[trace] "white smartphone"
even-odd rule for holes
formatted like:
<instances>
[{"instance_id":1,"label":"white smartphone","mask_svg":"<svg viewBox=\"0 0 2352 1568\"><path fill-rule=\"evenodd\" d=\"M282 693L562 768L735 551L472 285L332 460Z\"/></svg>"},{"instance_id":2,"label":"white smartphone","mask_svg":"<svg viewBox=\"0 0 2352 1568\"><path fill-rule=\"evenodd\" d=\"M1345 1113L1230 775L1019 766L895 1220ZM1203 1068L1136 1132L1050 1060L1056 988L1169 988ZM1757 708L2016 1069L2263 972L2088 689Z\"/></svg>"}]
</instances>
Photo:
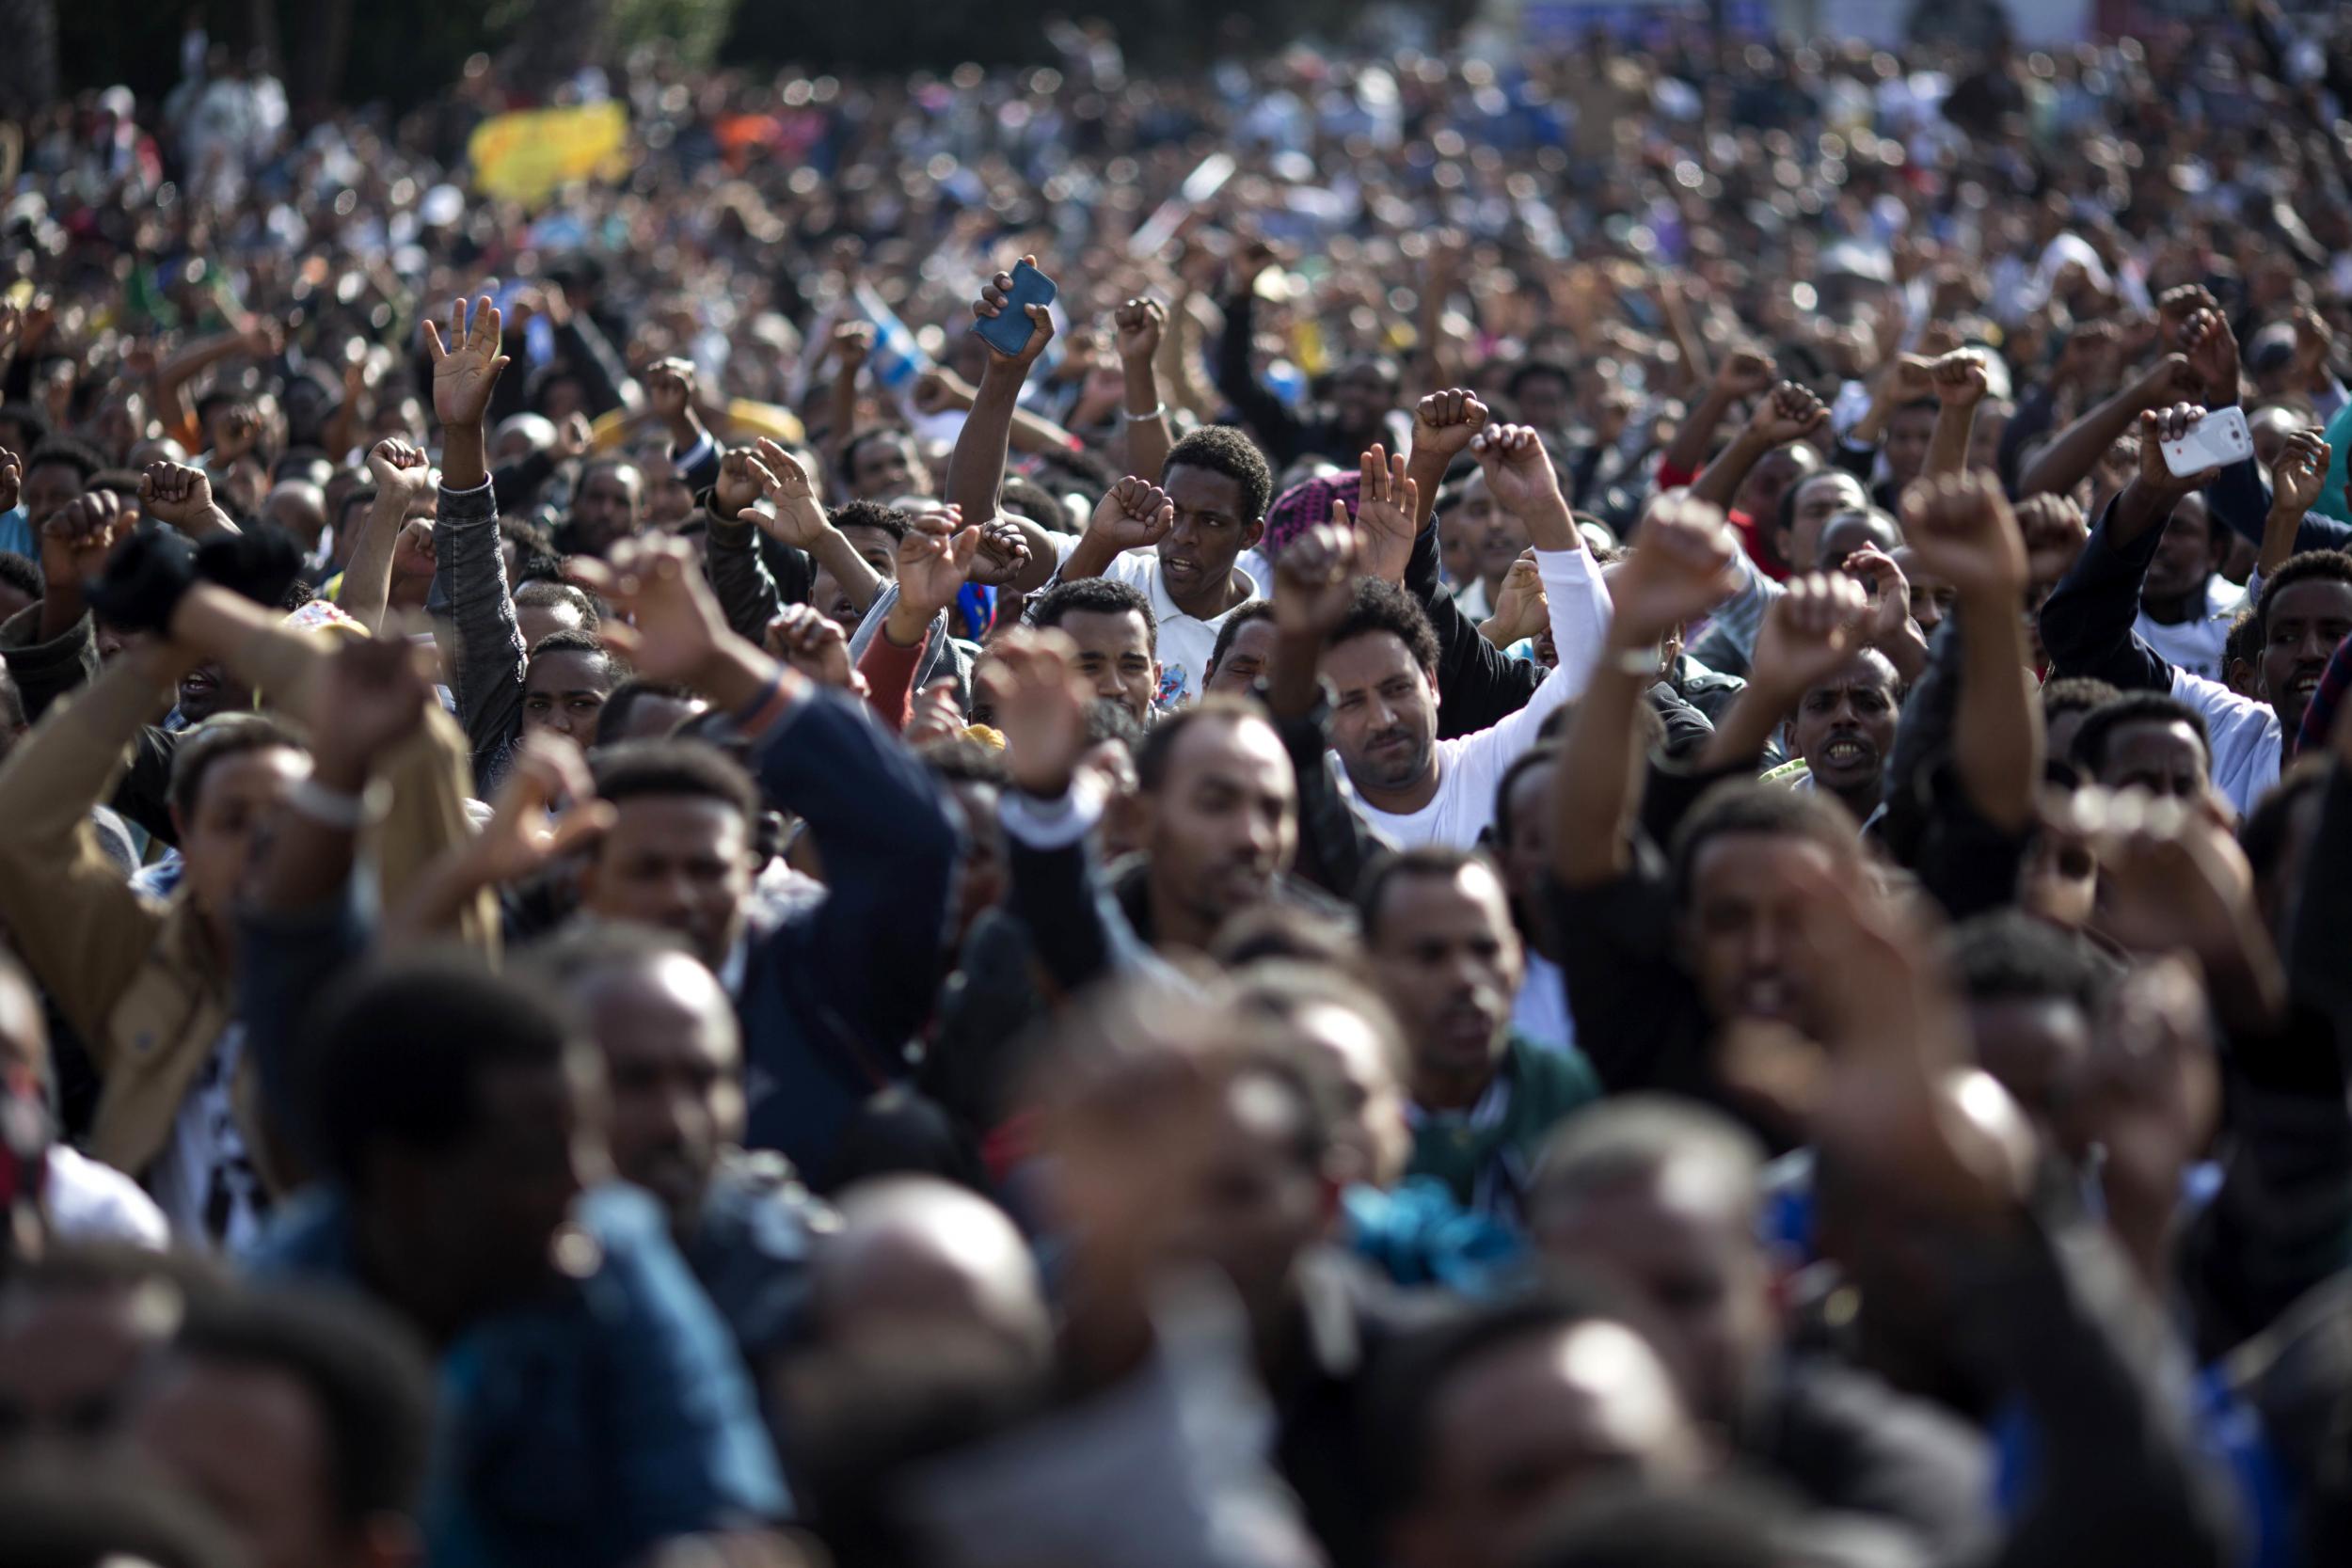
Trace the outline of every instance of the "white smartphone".
<instances>
[{"instance_id":1,"label":"white smartphone","mask_svg":"<svg viewBox=\"0 0 2352 1568\"><path fill-rule=\"evenodd\" d=\"M2178 440L2164 441L2160 448L2169 472L2179 477L2233 465L2253 455L2253 446L2247 420L2239 407L2232 406L2211 411Z\"/></svg>"}]
</instances>

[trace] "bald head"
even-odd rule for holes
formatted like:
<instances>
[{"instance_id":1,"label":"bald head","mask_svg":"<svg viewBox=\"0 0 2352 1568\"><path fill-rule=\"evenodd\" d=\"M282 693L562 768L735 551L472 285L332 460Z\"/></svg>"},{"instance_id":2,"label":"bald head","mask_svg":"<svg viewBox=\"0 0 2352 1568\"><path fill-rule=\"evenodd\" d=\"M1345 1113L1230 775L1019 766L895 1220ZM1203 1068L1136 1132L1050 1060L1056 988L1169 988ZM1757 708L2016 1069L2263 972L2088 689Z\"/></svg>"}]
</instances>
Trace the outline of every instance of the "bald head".
<instances>
[{"instance_id":1,"label":"bald head","mask_svg":"<svg viewBox=\"0 0 2352 1568\"><path fill-rule=\"evenodd\" d=\"M742 1140L745 1114L739 1025L726 991L705 965L668 934L612 926L589 928L553 945L540 959L552 980L576 1005L603 1053L612 1098L611 1147L619 1174L662 1200L681 1239L694 1230L711 1177L725 1150Z\"/></svg>"},{"instance_id":2,"label":"bald head","mask_svg":"<svg viewBox=\"0 0 2352 1568\"><path fill-rule=\"evenodd\" d=\"M1041 1361L1049 1351L1051 1329L1036 1266L1025 1240L1003 1212L967 1190L935 1179L904 1176L861 1183L841 1196L841 1226L818 1253L812 1277L812 1312L819 1338L837 1348L894 1337L918 1340L937 1332L976 1329Z\"/></svg>"},{"instance_id":3,"label":"bald head","mask_svg":"<svg viewBox=\"0 0 2352 1568\"><path fill-rule=\"evenodd\" d=\"M265 499L261 513L264 520L293 534L310 546L315 547L325 528L326 497L321 486L305 480L289 480L275 485Z\"/></svg>"}]
</instances>

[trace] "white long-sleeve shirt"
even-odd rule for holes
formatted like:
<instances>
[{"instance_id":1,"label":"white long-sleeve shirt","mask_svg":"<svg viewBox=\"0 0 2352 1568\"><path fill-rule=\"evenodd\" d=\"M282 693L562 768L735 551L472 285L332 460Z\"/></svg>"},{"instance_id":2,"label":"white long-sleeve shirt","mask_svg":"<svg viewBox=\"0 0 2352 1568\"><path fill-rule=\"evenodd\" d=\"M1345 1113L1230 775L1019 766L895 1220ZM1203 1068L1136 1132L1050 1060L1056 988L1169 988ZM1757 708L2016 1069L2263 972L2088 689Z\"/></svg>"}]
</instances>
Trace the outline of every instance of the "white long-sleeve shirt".
<instances>
[{"instance_id":1,"label":"white long-sleeve shirt","mask_svg":"<svg viewBox=\"0 0 2352 1568\"><path fill-rule=\"evenodd\" d=\"M1523 707L1483 732L1437 742L1438 790L1432 800L1418 811L1402 815L1380 811L1358 797L1356 808L1373 830L1399 848L1429 845L1472 848L1494 819L1497 785L1510 764L1534 745L1545 721L1582 692L1598 659L1609 627L1612 605L1599 567L1587 550L1536 551L1558 662Z\"/></svg>"}]
</instances>

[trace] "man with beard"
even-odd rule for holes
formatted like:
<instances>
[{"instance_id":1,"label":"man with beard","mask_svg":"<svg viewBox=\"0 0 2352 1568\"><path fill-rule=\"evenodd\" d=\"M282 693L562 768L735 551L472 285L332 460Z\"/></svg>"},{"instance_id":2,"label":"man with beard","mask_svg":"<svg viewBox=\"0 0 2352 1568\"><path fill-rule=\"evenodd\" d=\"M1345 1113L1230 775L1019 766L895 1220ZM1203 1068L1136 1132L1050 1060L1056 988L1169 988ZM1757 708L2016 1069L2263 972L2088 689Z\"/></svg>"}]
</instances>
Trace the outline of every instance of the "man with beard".
<instances>
[{"instance_id":1,"label":"man with beard","mask_svg":"<svg viewBox=\"0 0 2352 1568\"><path fill-rule=\"evenodd\" d=\"M2163 543L2164 526L2182 499L2215 480L2215 471L2176 477L2165 465L2160 443L2185 436L2206 413L2200 405L2182 404L2139 418L2140 470L2102 514L2081 556L2042 606L2040 626L2055 675L2095 675L2125 690L2168 692L2198 712L2207 732L2212 782L2241 814L2248 813L2280 777L2282 734L2294 732L2337 643L2352 631L2352 559L2333 550L2313 550L2293 557L2265 582L2254 606L2261 700L2245 698L2163 657L2132 629L2148 567Z\"/></svg>"},{"instance_id":2,"label":"man with beard","mask_svg":"<svg viewBox=\"0 0 2352 1568\"><path fill-rule=\"evenodd\" d=\"M783 1160L742 1150L747 1114L741 1034L733 1004L718 979L675 935L614 923L568 931L535 956L537 966L583 1018L603 1054L611 1103L609 1137L615 1171L660 1202L678 1250L727 1325L755 1375L803 1329L813 1236L834 1223L830 1212L811 1198Z\"/></svg>"},{"instance_id":3,"label":"man with beard","mask_svg":"<svg viewBox=\"0 0 2352 1568\"><path fill-rule=\"evenodd\" d=\"M1804 691L1789 727L1791 748L1806 770L1797 786L1822 790L1837 798L1862 824L1869 822L1879 809L1883 790L1884 760L1893 749L1901 699L1901 686L1890 662L1875 649L1865 648Z\"/></svg>"},{"instance_id":4,"label":"man with beard","mask_svg":"<svg viewBox=\"0 0 2352 1568\"><path fill-rule=\"evenodd\" d=\"M1599 1085L1581 1056L1541 1048L1513 1032L1511 1022L1523 963L1502 883L1486 859L1434 846L1395 856L1371 873L1359 904L1364 938L1377 983L1404 1029L1415 1147L1406 1176L1432 1176L1445 1182L1457 1201L1505 1223L1517 1223L1543 1138L1558 1120L1599 1095Z\"/></svg>"},{"instance_id":5,"label":"man with beard","mask_svg":"<svg viewBox=\"0 0 2352 1568\"><path fill-rule=\"evenodd\" d=\"M1218 928L1235 912L1273 897L1324 905L1324 899L1286 877L1297 847L1297 788L1289 752L1262 707L1243 700L1213 699L1172 714L1149 731L1136 754L1142 856L1121 870L1107 889L1124 922L1077 917L1098 907L1100 879L1088 842L1104 811L1102 786L1078 762L1090 746L1086 716L1096 700L1090 682L1077 673L1077 649L1063 634L1020 631L996 640L981 671L1013 787L1001 807L1010 854L1011 909L1028 922L1047 971L1064 987L1080 986L1110 968L1142 959L1133 942L1165 952L1207 950Z\"/></svg>"},{"instance_id":6,"label":"man with beard","mask_svg":"<svg viewBox=\"0 0 2352 1568\"><path fill-rule=\"evenodd\" d=\"M1506 426L1483 432L1470 443L1497 502L1525 522L1544 581L1558 666L1523 706L1486 730L1445 741L1438 738L1439 645L1426 613L1406 592L1375 578L1359 584L1354 605L1327 641L1320 671L1332 691L1331 740L1369 825L1394 845L1470 847L1493 822L1497 785L1513 760L1532 747L1547 720L1577 696L1592 671L1608 616L1609 593L1560 493L1549 457L1532 429Z\"/></svg>"}]
</instances>

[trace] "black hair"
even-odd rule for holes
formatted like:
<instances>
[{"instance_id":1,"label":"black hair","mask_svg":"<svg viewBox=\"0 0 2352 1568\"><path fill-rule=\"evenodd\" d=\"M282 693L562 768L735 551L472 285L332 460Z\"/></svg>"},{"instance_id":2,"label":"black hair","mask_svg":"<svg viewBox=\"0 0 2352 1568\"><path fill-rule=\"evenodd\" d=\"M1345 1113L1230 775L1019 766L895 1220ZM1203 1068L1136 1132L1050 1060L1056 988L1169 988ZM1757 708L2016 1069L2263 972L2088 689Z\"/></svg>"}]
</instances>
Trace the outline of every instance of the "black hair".
<instances>
[{"instance_id":1,"label":"black hair","mask_svg":"<svg viewBox=\"0 0 2352 1568\"><path fill-rule=\"evenodd\" d=\"M2270 610L2280 592L2303 580L2327 580L2352 584L2352 556L2335 549L2314 549L2293 556L2265 581L2255 608L2258 642L2266 639Z\"/></svg>"},{"instance_id":2,"label":"black hair","mask_svg":"<svg viewBox=\"0 0 2352 1568\"><path fill-rule=\"evenodd\" d=\"M1432 1450L1434 1417L1448 1385L1474 1363L1522 1341L1565 1332L1594 1321L1633 1322L1610 1291L1588 1280L1555 1276L1540 1289L1497 1301L1468 1305L1423 1327L1394 1337L1380 1349L1368 1370L1361 1430L1367 1436L1364 1457L1371 1477L1366 1496L1387 1519L1404 1516L1419 1503L1435 1467Z\"/></svg>"},{"instance_id":3,"label":"black hair","mask_svg":"<svg viewBox=\"0 0 2352 1568\"><path fill-rule=\"evenodd\" d=\"M1520 753L1507 766L1497 784L1491 840L1497 845L1507 846L1511 841L1514 830L1511 800L1518 785L1526 774L1539 768L1551 765L1558 760L1559 751L1555 745L1539 744Z\"/></svg>"},{"instance_id":4,"label":"black hair","mask_svg":"<svg viewBox=\"0 0 2352 1568\"><path fill-rule=\"evenodd\" d=\"M240 1568L248 1559L213 1515L176 1489L157 1485L152 1473L76 1458L70 1462L54 1456L15 1465L0 1481L0 1560L13 1568L91 1568L135 1562L144 1568Z\"/></svg>"},{"instance_id":5,"label":"black hair","mask_svg":"<svg viewBox=\"0 0 2352 1568\"><path fill-rule=\"evenodd\" d=\"M2249 605L2240 609L2231 624L2225 638L2222 655L2222 673L2226 685L2231 669L2240 663L2254 665L2261 659L2263 625L2253 607Z\"/></svg>"},{"instance_id":6,"label":"black hair","mask_svg":"<svg viewBox=\"0 0 2352 1568\"><path fill-rule=\"evenodd\" d=\"M330 525L340 531L345 518L350 516L355 508L372 508L381 494L372 480L362 480L344 494L341 508L329 521ZM501 534L505 532L505 519L501 519Z\"/></svg>"},{"instance_id":7,"label":"black hair","mask_svg":"<svg viewBox=\"0 0 2352 1568\"><path fill-rule=\"evenodd\" d=\"M613 686L628 678L630 672L627 663L597 639L594 632L574 628L563 628L542 639L529 653L529 665L535 665L543 657L568 653L585 655L602 661L609 680Z\"/></svg>"},{"instance_id":8,"label":"black hair","mask_svg":"<svg viewBox=\"0 0 2352 1568\"><path fill-rule=\"evenodd\" d=\"M1269 599L1252 598L1233 608L1220 626L1204 675L1213 675L1224 661L1240 631L1247 626L1274 619L1274 607Z\"/></svg>"},{"instance_id":9,"label":"black hair","mask_svg":"<svg viewBox=\"0 0 2352 1568\"><path fill-rule=\"evenodd\" d=\"M1165 784L1175 750L1189 728L1207 721L1270 723L1262 706L1247 700L1229 696L1214 695L1165 715L1148 730L1134 752L1139 791L1153 794Z\"/></svg>"},{"instance_id":10,"label":"black hair","mask_svg":"<svg viewBox=\"0 0 2352 1568\"><path fill-rule=\"evenodd\" d=\"M854 432L842 446L836 466L838 476L845 488L854 483L856 454L861 447L878 438L887 438L911 442L912 438L908 432L896 426L877 425Z\"/></svg>"},{"instance_id":11,"label":"black hair","mask_svg":"<svg viewBox=\"0 0 2352 1568\"><path fill-rule=\"evenodd\" d=\"M1384 632L1394 635L1404 645L1418 667L1427 672L1435 672L1440 657L1440 644L1430 617L1416 598L1402 588L1378 578L1364 578L1356 584L1348 610L1326 639L1326 646L1334 646L1362 636Z\"/></svg>"},{"instance_id":12,"label":"black hair","mask_svg":"<svg viewBox=\"0 0 2352 1568\"><path fill-rule=\"evenodd\" d=\"M309 1152L356 1194L365 1197L371 1150L385 1142L431 1154L452 1150L480 1125L479 1080L488 1071L553 1069L562 1064L576 1033L553 998L512 975L493 974L472 954L449 952L391 959L367 970L331 993L308 1033L319 1047L308 1086L317 1147Z\"/></svg>"},{"instance_id":13,"label":"black hair","mask_svg":"<svg viewBox=\"0 0 2352 1568\"><path fill-rule=\"evenodd\" d=\"M1319 1173L1327 1169L1343 1118L1343 1093L1335 1067L1322 1051L1297 1040L1293 1033L1271 1026L1246 1031L1231 1068L1233 1082L1251 1079L1272 1084L1290 1097L1297 1108L1297 1125L1285 1143L1287 1151L1300 1167Z\"/></svg>"},{"instance_id":14,"label":"black hair","mask_svg":"<svg viewBox=\"0 0 2352 1568\"><path fill-rule=\"evenodd\" d=\"M1245 526L1262 522L1273 496L1274 477L1264 453L1248 436L1234 426L1206 425L1188 433L1170 449L1162 470L1162 482L1168 471L1179 466L1194 467L1224 475L1235 481L1242 490L1243 514L1241 520Z\"/></svg>"},{"instance_id":15,"label":"black hair","mask_svg":"<svg viewBox=\"0 0 2352 1568\"><path fill-rule=\"evenodd\" d=\"M1514 369L1504 383L1504 392L1516 404L1521 400L1523 388L1531 381L1548 378L1556 380L1573 389L1575 377L1566 366L1556 361L1537 358L1526 361Z\"/></svg>"},{"instance_id":16,"label":"black hair","mask_svg":"<svg viewBox=\"0 0 2352 1568\"><path fill-rule=\"evenodd\" d=\"M1795 509L1798 495L1805 486L1823 480L1825 476L1841 475L1852 478L1845 469L1833 464L1813 470L1785 488L1780 498L1773 526L1773 537L1777 538L1792 530L1795 520ZM1857 481L1866 496L1869 493L1867 484Z\"/></svg>"},{"instance_id":17,"label":"black hair","mask_svg":"<svg viewBox=\"0 0 2352 1568\"><path fill-rule=\"evenodd\" d=\"M1714 838L1738 833L1796 838L1820 845L1842 863L1851 863L1859 852L1851 816L1824 793L1796 790L1748 779L1733 779L1709 789L1677 825L1671 843L1672 884L1676 907L1687 909L1692 893L1692 871L1700 852Z\"/></svg>"},{"instance_id":18,"label":"black hair","mask_svg":"<svg viewBox=\"0 0 2352 1568\"><path fill-rule=\"evenodd\" d=\"M1492 863L1479 853L1447 846L1425 845L1381 856L1368 868L1357 891L1356 906L1363 939L1368 947L1378 940L1382 911L1390 888L1396 882L1409 878L1450 881L1470 867L1479 866L1493 872Z\"/></svg>"},{"instance_id":19,"label":"black hair","mask_svg":"<svg viewBox=\"0 0 2352 1568\"><path fill-rule=\"evenodd\" d=\"M627 742L608 749L591 760L598 797L613 804L634 798L688 796L713 800L734 807L742 815L748 831L755 827L763 808L758 791L748 772L717 748L700 741L675 739Z\"/></svg>"},{"instance_id":20,"label":"black hair","mask_svg":"<svg viewBox=\"0 0 2352 1568\"><path fill-rule=\"evenodd\" d=\"M1007 475L1000 495L1000 504L1005 511L1025 517L1050 532L1072 533L1078 531L1067 509L1049 489L1024 475Z\"/></svg>"},{"instance_id":21,"label":"black hair","mask_svg":"<svg viewBox=\"0 0 2352 1568\"><path fill-rule=\"evenodd\" d=\"M627 727L635 705L644 699L662 699L690 703L695 699L695 693L686 686L630 677L622 681L612 689L598 714L594 742L596 748L606 748L614 744Z\"/></svg>"},{"instance_id":22,"label":"black hair","mask_svg":"<svg viewBox=\"0 0 2352 1568\"><path fill-rule=\"evenodd\" d=\"M2052 679L2042 687L2040 696L2045 721L2072 712L2092 710L2122 696L2120 689L2105 680L2084 675Z\"/></svg>"},{"instance_id":23,"label":"black hair","mask_svg":"<svg viewBox=\"0 0 2352 1568\"><path fill-rule=\"evenodd\" d=\"M582 589L567 581L531 578L519 583L512 592L513 602L518 608L528 605L549 609L568 607L581 615L581 630L594 633L601 625L602 615L596 600Z\"/></svg>"},{"instance_id":24,"label":"black hair","mask_svg":"<svg viewBox=\"0 0 2352 1568\"><path fill-rule=\"evenodd\" d=\"M1031 626L1043 630L1059 626L1069 614L1080 612L1118 616L1131 610L1141 615L1151 647L1156 653L1156 619L1147 595L1132 585L1106 578L1081 578L1059 580L1035 601L1026 616Z\"/></svg>"},{"instance_id":25,"label":"black hair","mask_svg":"<svg viewBox=\"0 0 2352 1568\"><path fill-rule=\"evenodd\" d=\"M2113 734L2121 726L2133 722L2185 723L2194 734L2209 767L2212 746L2202 714L2181 701L2160 692L2134 691L2093 709L2085 717L2072 742L2071 759L2095 781L2102 770Z\"/></svg>"},{"instance_id":26,"label":"black hair","mask_svg":"<svg viewBox=\"0 0 2352 1568\"><path fill-rule=\"evenodd\" d=\"M357 1532L378 1515L413 1515L424 1479L432 1379L425 1351L406 1326L357 1294L270 1290L199 1299L191 1309L176 1343L177 1354L194 1361L266 1369L284 1373L302 1385L317 1412L327 1438L326 1458L334 1516L346 1531Z\"/></svg>"},{"instance_id":27,"label":"black hair","mask_svg":"<svg viewBox=\"0 0 2352 1568\"><path fill-rule=\"evenodd\" d=\"M142 486L142 476L135 471L119 468L107 467L101 469L90 477L87 488L88 492L108 492L127 499L135 499Z\"/></svg>"},{"instance_id":28,"label":"black hair","mask_svg":"<svg viewBox=\"0 0 2352 1568\"><path fill-rule=\"evenodd\" d=\"M2089 1018L2094 1015L2114 967L2080 938L2011 908L1975 917L1955 927L1947 937L1947 953L1963 994L1971 1001L2058 999L2074 1002Z\"/></svg>"},{"instance_id":29,"label":"black hair","mask_svg":"<svg viewBox=\"0 0 2352 1568\"><path fill-rule=\"evenodd\" d=\"M854 500L830 512L830 521L837 531L852 528L867 528L884 532L895 544L905 539L912 519L908 512L871 500Z\"/></svg>"},{"instance_id":30,"label":"black hair","mask_svg":"<svg viewBox=\"0 0 2352 1568\"><path fill-rule=\"evenodd\" d=\"M167 794L168 806L183 819L193 816L206 776L215 764L228 757L271 748L286 748L308 752L306 744L294 731L273 717L251 713L230 713L214 716L184 734L174 752Z\"/></svg>"},{"instance_id":31,"label":"black hair","mask_svg":"<svg viewBox=\"0 0 2352 1568\"><path fill-rule=\"evenodd\" d=\"M1559 1205L1651 1180L1667 1167L1686 1163L1716 1174L1720 1192L1738 1195L1752 1210L1769 1152L1756 1134L1716 1108L1661 1092L1611 1096L1606 1103L1590 1105L1562 1120L1545 1139L1528 1190L1526 1207L1531 1218L1556 1212Z\"/></svg>"},{"instance_id":32,"label":"black hair","mask_svg":"<svg viewBox=\"0 0 2352 1568\"><path fill-rule=\"evenodd\" d=\"M74 436L62 435L53 435L44 437L24 460L22 472L27 479L36 467L50 464L59 464L74 469L86 488L105 466L103 457L93 446Z\"/></svg>"},{"instance_id":33,"label":"black hair","mask_svg":"<svg viewBox=\"0 0 2352 1568\"><path fill-rule=\"evenodd\" d=\"M45 583L39 564L25 555L13 551L0 551L0 582L15 588L36 600L44 596Z\"/></svg>"}]
</instances>

